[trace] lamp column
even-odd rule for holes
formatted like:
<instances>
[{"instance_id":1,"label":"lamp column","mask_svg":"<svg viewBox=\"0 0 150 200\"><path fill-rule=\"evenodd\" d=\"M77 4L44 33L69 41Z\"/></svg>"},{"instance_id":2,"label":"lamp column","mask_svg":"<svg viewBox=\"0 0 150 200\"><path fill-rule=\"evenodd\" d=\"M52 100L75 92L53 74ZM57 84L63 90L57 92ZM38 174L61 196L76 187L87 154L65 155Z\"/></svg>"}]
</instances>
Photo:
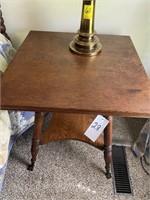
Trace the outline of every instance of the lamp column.
<instances>
[{"instance_id":1,"label":"lamp column","mask_svg":"<svg viewBox=\"0 0 150 200\"><path fill-rule=\"evenodd\" d=\"M83 0L83 2L81 18L80 30L79 30L77 35L75 36L73 40L70 44L70 48L74 53L81 54L87 56L92 56L96 55L102 50L102 46L99 41L99 39L96 35L95 37L94 25L95 11L95 6L96 0Z\"/></svg>"}]
</instances>

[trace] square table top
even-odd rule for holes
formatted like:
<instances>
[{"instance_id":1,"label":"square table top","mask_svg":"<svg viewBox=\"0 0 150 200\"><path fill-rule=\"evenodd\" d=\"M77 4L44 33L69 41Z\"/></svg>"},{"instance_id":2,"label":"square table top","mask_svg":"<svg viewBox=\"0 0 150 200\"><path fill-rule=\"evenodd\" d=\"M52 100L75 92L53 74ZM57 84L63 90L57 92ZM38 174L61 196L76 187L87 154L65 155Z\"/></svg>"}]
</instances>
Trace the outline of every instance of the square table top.
<instances>
[{"instance_id":1,"label":"square table top","mask_svg":"<svg viewBox=\"0 0 150 200\"><path fill-rule=\"evenodd\" d=\"M87 57L80 55L76 55L69 50L69 44L72 40L75 34L71 33L51 32L31 31L19 49L2 78L1 99L1 109L34 111L39 112L59 112L82 113L90 113L106 115L111 115L133 117L142 117L146 118L150 117L150 83L142 64L131 40L129 36L105 35L96 35L98 36L103 47L102 52L96 56L91 57Z\"/></svg>"}]
</instances>

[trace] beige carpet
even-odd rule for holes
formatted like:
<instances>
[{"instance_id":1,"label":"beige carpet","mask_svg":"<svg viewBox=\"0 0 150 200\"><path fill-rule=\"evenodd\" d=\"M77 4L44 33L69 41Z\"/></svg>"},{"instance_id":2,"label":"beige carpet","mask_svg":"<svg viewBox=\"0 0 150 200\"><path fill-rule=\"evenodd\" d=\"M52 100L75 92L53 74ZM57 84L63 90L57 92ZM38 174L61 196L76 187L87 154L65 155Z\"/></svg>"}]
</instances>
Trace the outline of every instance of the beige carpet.
<instances>
[{"instance_id":1,"label":"beige carpet","mask_svg":"<svg viewBox=\"0 0 150 200\"><path fill-rule=\"evenodd\" d=\"M126 148L129 170L133 192L133 195L122 195L116 196L114 193L112 179L106 180L104 173L104 167L103 152L87 144L76 141L64 141L52 143L40 147L40 149L35 167L33 172L26 170L27 165L30 161L30 150L32 129L31 129L21 136L13 147L9 160L5 178L3 191L0 195L0 200L28 200L33 199L44 200L127 200L146 200L150 199L150 195L149 191L150 185L149 178L143 170L140 163L140 160L134 156L130 148ZM125 140L129 143L134 141L137 137L140 130L146 120L140 119L131 119L114 117L113 136L116 139Z\"/></svg>"}]
</instances>

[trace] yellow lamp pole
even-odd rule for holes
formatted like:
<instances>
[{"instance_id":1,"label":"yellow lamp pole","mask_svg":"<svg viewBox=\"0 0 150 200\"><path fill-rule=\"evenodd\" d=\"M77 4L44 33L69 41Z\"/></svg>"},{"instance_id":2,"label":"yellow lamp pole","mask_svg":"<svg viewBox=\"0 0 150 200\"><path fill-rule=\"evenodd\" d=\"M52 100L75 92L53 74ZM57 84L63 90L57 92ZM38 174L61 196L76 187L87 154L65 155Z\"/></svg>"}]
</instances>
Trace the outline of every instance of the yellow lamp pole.
<instances>
[{"instance_id":1,"label":"yellow lamp pole","mask_svg":"<svg viewBox=\"0 0 150 200\"><path fill-rule=\"evenodd\" d=\"M77 35L74 37L73 41L71 41L70 45L69 45L72 52L86 56L93 56L98 54L102 49L102 45L101 45L97 36L95 36L94 27L95 8L95 4L96 0L83 0L83 2L81 18L80 30L79 30Z\"/></svg>"}]
</instances>

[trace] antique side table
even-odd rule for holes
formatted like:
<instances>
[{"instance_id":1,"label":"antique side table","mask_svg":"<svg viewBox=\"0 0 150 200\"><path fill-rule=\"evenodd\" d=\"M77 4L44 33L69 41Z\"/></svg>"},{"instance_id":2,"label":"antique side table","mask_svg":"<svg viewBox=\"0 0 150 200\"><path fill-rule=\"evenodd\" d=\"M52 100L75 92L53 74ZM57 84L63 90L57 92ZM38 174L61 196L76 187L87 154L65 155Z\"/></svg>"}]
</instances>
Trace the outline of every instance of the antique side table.
<instances>
[{"instance_id":1,"label":"antique side table","mask_svg":"<svg viewBox=\"0 0 150 200\"><path fill-rule=\"evenodd\" d=\"M103 46L102 52L98 55L93 57L85 57L71 53L68 46L74 35L73 33L44 32L38 31L31 31L19 49L2 79L1 104L2 109L13 110L36 111L31 152L32 154L31 165L29 165L29 170L33 170L34 165L39 148L39 145L45 144L51 141L70 139L74 139L86 142L104 151L104 157L106 165L106 177L110 178L111 151L112 139L112 116L135 117L150 118L150 84L147 76L129 36L102 35L98 35ZM110 121L104 132L104 140L101 136L94 142L87 138L84 133L98 113L103 115ZM51 122L43 134L42 127L44 116L48 111L53 113Z\"/></svg>"}]
</instances>

